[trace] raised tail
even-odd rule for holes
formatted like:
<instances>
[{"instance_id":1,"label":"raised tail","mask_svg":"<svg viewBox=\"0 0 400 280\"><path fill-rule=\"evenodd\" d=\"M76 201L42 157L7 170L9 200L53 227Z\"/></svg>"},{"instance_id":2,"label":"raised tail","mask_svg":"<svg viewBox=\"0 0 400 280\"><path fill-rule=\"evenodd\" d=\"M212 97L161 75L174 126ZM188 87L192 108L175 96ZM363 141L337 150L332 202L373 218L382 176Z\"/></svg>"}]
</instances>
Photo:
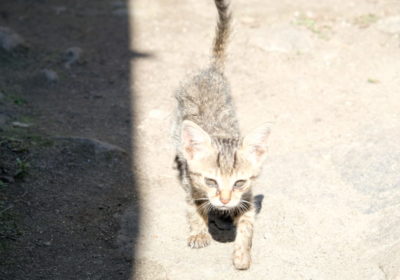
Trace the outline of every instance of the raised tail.
<instances>
[{"instance_id":1,"label":"raised tail","mask_svg":"<svg viewBox=\"0 0 400 280\"><path fill-rule=\"evenodd\" d=\"M231 13L229 7L229 0L215 0L215 4L217 8L218 14L218 19L217 23L215 39L214 40L212 57L213 61L212 62L215 67L221 71L223 70L225 61L226 54L225 51L227 43L230 33L231 17Z\"/></svg>"}]
</instances>

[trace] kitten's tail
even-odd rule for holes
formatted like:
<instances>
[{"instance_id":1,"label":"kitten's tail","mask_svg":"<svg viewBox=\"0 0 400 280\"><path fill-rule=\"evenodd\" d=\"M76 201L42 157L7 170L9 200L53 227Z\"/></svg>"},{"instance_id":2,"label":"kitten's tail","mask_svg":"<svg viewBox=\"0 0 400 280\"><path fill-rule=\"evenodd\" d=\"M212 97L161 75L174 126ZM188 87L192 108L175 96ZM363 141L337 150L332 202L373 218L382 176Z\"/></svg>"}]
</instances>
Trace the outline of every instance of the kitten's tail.
<instances>
[{"instance_id":1,"label":"kitten's tail","mask_svg":"<svg viewBox=\"0 0 400 280\"><path fill-rule=\"evenodd\" d=\"M217 8L218 14L218 18L215 37L213 45L212 59L212 63L218 70L223 71L226 54L225 53L227 42L229 38L230 33L231 17L231 13L229 7L229 0L215 0L215 4Z\"/></svg>"}]
</instances>

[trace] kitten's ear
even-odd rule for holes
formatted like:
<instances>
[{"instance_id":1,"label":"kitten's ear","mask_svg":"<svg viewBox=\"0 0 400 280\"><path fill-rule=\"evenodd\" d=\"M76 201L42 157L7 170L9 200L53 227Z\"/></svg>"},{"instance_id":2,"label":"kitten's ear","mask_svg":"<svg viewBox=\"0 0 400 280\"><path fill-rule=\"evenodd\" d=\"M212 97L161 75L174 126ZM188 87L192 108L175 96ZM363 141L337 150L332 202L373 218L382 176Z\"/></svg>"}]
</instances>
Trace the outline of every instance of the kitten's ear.
<instances>
[{"instance_id":1,"label":"kitten's ear","mask_svg":"<svg viewBox=\"0 0 400 280\"><path fill-rule=\"evenodd\" d=\"M183 148L182 150L185 157L188 160L198 159L204 156L211 147L211 139L209 135L200 127L192 121L184 120L182 124L181 137Z\"/></svg>"},{"instance_id":2,"label":"kitten's ear","mask_svg":"<svg viewBox=\"0 0 400 280\"><path fill-rule=\"evenodd\" d=\"M249 157L254 164L261 166L265 158L267 150L267 143L268 137L270 133L270 128L266 123L251 132L245 137L244 137L242 146L244 151Z\"/></svg>"}]
</instances>

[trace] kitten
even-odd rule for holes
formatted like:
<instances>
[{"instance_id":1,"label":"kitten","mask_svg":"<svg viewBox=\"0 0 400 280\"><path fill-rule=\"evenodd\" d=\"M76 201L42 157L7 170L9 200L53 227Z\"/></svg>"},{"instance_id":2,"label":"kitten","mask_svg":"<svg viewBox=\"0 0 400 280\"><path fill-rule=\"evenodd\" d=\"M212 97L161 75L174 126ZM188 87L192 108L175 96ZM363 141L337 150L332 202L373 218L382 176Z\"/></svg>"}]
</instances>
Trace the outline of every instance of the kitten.
<instances>
[{"instance_id":1,"label":"kitten","mask_svg":"<svg viewBox=\"0 0 400 280\"><path fill-rule=\"evenodd\" d=\"M228 4L226 0L214 0L218 13L218 19L213 47L212 58L209 68L199 73L177 91L176 96L178 103L176 129L175 133L177 152L176 159L180 173L181 182L187 193L188 213L188 219L190 227L190 235L188 239L188 245L192 248L201 248L209 245L211 238L208 228L208 214L211 210L220 212L231 216L236 226L236 238L234 244L233 263L236 269L249 269L251 262L251 250L255 210L251 188L251 184L259 172L266 153L266 144L269 133L269 129L265 124L242 139L231 98L229 85L223 73L226 46L230 31L231 15Z\"/></svg>"}]
</instances>

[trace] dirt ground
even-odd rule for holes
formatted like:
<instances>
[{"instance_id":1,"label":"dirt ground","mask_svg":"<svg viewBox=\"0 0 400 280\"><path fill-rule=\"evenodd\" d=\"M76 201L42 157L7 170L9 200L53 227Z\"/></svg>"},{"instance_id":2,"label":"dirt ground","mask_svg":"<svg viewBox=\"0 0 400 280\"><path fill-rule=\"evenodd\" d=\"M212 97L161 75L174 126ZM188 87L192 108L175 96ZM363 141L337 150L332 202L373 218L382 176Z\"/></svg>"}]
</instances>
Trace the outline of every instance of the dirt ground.
<instances>
[{"instance_id":1,"label":"dirt ground","mask_svg":"<svg viewBox=\"0 0 400 280\"><path fill-rule=\"evenodd\" d=\"M253 246L253 264L249 271L235 271L231 263L232 243L214 241L208 248L193 250L186 246L187 229L184 196L173 167L174 149L171 139L171 125L174 119L174 91L185 77L207 65L215 23L215 9L211 0L105 1L18 0L0 2L0 26L10 27L24 38L29 47L9 52L0 50L0 195L1 279L291 279L349 279L400 280L400 153L398 141L400 134L400 5L397 1L381 0L340 1L336 0L264 1L258 0L232 1L235 23L225 72L230 80L241 126L244 133L265 122L270 122L272 130L267 161L255 187L261 206L256 222ZM71 46L83 50L79 58L69 65L66 53ZM56 81L46 76L45 69L58 73Z\"/></svg>"}]
</instances>

